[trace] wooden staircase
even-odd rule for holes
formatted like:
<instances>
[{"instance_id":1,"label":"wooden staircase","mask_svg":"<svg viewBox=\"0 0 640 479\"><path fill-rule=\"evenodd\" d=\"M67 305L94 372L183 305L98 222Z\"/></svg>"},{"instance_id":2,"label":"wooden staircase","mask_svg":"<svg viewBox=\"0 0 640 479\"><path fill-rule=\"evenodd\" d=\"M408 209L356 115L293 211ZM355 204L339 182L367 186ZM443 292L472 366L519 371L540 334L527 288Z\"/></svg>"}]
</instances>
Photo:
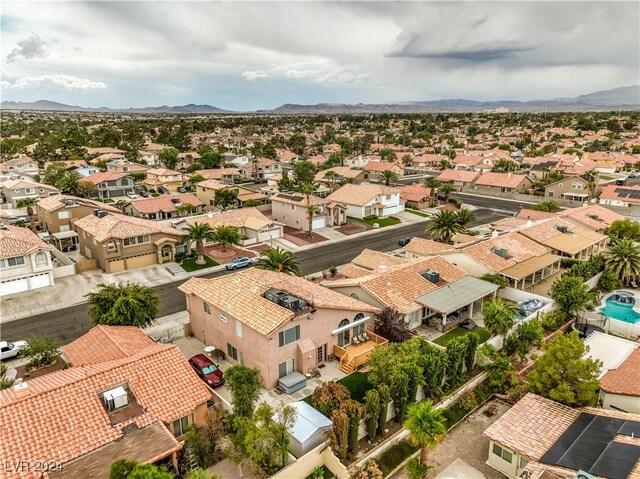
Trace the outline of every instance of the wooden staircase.
<instances>
[{"instance_id":1,"label":"wooden staircase","mask_svg":"<svg viewBox=\"0 0 640 479\"><path fill-rule=\"evenodd\" d=\"M340 370L347 374L349 374L361 366L365 364L372 352L379 346L385 346L389 343L386 339L373 333L368 330L369 340L358 344L352 344L342 347L338 346L334 346L334 354L340 358Z\"/></svg>"}]
</instances>

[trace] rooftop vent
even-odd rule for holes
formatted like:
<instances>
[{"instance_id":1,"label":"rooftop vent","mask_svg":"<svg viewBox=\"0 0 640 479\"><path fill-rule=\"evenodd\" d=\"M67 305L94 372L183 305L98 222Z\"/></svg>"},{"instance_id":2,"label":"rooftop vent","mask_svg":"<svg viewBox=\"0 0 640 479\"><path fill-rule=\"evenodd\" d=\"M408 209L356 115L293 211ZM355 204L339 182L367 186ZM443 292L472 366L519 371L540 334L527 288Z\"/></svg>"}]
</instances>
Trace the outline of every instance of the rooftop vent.
<instances>
[{"instance_id":1,"label":"rooftop vent","mask_svg":"<svg viewBox=\"0 0 640 479\"><path fill-rule=\"evenodd\" d=\"M180 198L171 198L172 203L177 204L181 203L181 202Z\"/></svg>"},{"instance_id":2,"label":"rooftop vent","mask_svg":"<svg viewBox=\"0 0 640 479\"><path fill-rule=\"evenodd\" d=\"M113 411L128 404L128 397L127 392L122 385L113 389L106 391L103 395L103 399L105 406L109 412Z\"/></svg>"},{"instance_id":3,"label":"rooftop vent","mask_svg":"<svg viewBox=\"0 0 640 479\"><path fill-rule=\"evenodd\" d=\"M594 220L600 220L599 216L596 214L589 214L588 217Z\"/></svg>"},{"instance_id":4,"label":"rooftop vent","mask_svg":"<svg viewBox=\"0 0 640 479\"><path fill-rule=\"evenodd\" d=\"M499 248L497 247L492 249L492 252L502 258L507 259L508 257L508 253L506 249L504 248Z\"/></svg>"},{"instance_id":5,"label":"rooftop vent","mask_svg":"<svg viewBox=\"0 0 640 479\"><path fill-rule=\"evenodd\" d=\"M75 205L75 200L74 200L70 198L64 198L62 201L62 203L66 206L71 206Z\"/></svg>"},{"instance_id":6,"label":"rooftop vent","mask_svg":"<svg viewBox=\"0 0 640 479\"><path fill-rule=\"evenodd\" d=\"M284 291L271 288L265 294L265 298L270 301L292 311L297 311L305 308L309 305L307 302L296 297Z\"/></svg>"},{"instance_id":7,"label":"rooftop vent","mask_svg":"<svg viewBox=\"0 0 640 479\"><path fill-rule=\"evenodd\" d=\"M94 209L93 211L95 216L99 217L97 218L102 218L107 216L108 214L105 210L99 209Z\"/></svg>"},{"instance_id":8,"label":"rooftop vent","mask_svg":"<svg viewBox=\"0 0 640 479\"><path fill-rule=\"evenodd\" d=\"M556 228L559 232L564 233L568 233L568 227L563 225L556 225Z\"/></svg>"},{"instance_id":9,"label":"rooftop vent","mask_svg":"<svg viewBox=\"0 0 640 479\"><path fill-rule=\"evenodd\" d=\"M440 276L439 272L429 270L423 273L422 276L429 281L434 284L439 282L440 280Z\"/></svg>"}]
</instances>

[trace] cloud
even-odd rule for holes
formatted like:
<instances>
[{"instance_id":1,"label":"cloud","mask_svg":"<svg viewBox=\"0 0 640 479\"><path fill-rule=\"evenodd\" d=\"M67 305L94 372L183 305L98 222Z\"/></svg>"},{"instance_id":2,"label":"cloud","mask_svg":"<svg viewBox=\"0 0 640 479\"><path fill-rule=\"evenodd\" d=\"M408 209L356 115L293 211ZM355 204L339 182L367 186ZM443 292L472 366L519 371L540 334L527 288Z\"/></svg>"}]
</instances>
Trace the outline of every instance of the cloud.
<instances>
[{"instance_id":1,"label":"cloud","mask_svg":"<svg viewBox=\"0 0 640 479\"><path fill-rule=\"evenodd\" d=\"M241 76L248 80L253 80L261 78L265 78L269 76L268 75L267 72L259 70L255 70L257 71L246 71L241 74Z\"/></svg>"},{"instance_id":2,"label":"cloud","mask_svg":"<svg viewBox=\"0 0 640 479\"><path fill-rule=\"evenodd\" d=\"M60 86L68 90L98 90L106 88L106 84L102 82L98 82L83 78L62 74L47 74L42 75L17 78L13 83L7 81L3 81L1 86L4 88L27 89L40 86L48 83Z\"/></svg>"},{"instance_id":3,"label":"cloud","mask_svg":"<svg viewBox=\"0 0 640 479\"><path fill-rule=\"evenodd\" d=\"M350 69L339 66L328 60L314 60L310 61L274 66L267 70L244 71L241 76L250 81L258 79L269 78L298 80L302 80L320 83L359 83L368 78L366 74Z\"/></svg>"},{"instance_id":4,"label":"cloud","mask_svg":"<svg viewBox=\"0 0 640 479\"><path fill-rule=\"evenodd\" d=\"M11 63L36 58L44 58L47 54L47 47L51 45L51 43L44 40L35 32L31 32L29 36L23 38L17 42L17 46L7 55L7 61Z\"/></svg>"}]
</instances>

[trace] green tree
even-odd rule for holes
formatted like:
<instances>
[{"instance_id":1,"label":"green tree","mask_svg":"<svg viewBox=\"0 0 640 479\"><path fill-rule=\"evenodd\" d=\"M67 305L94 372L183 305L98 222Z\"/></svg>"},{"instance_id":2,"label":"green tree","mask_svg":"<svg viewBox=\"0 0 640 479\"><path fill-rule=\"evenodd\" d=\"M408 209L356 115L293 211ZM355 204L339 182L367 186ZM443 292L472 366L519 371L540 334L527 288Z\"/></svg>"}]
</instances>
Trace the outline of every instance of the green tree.
<instances>
[{"instance_id":1,"label":"green tree","mask_svg":"<svg viewBox=\"0 0 640 479\"><path fill-rule=\"evenodd\" d=\"M176 166L178 161L178 156L179 152L176 148L172 147L168 147L163 149L159 152L158 157L159 161L168 169L174 170Z\"/></svg>"},{"instance_id":2,"label":"green tree","mask_svg":"<svg viewBox=\"0 0 640 479\"><path fill-rule=\"evenodd\" d=\"M626 218L625 219L613 221L609 228L608 228L606 232L610 237L614 238L640 240L640 223L630 219Z\"/></svg>"},{"instance_id":3,"label":"green tree","mask_svg":"<svg viewBox=\"0 0 640 479\"><path fill-rule=\"evenodd\" d=\"M542 202L535 205L532 209L539 211L548 212L552 212L550 213L556 212L560 210L560 206L557 202L553 200L549 200L549 201Z\"/></svg>"},{"instance_id":4,"label":"green tree","mask_svg":"<svg viewBox=\"0 0 640 479\"><path fill-rule=\"evenodd\" d=\"M91 305L88 311L89 316L96 325L133 326L144 328L154 323L158 313L159 295L156 289L140 284L128 282L119 282L107 284L102 283L98 285L98 290L85 295Z\"/></svg>"},{"instance_id":5,"label":"green tree","mask_svg":"<svg viewBox=\"0 0 640 479\"><path fill-rule=\"evenodd\" d=\"M201 154L200 162L205 169L216 169L221 167L224 160L222 154L216 151L206 151Z\"/></svg>"},{"instance_id":6,"label":"green tree","mask_svg":"<svg viewBox=\"0 0 640 479\"><path fill-rule=\"evenodd\" d=\"M483 311L482 311L485 327L494 335L506 336L514 325L517 308L515 305L503 302L499 296L483 302Z\"/></svg>"},{"instance_id":7,"label":"green tree","mask_svg":"<svg viewBox=\"0 0 640 479\"><path fill-rule=\"evenodd\" d=\"M25 208L26 206L27 211L27 215L30 221L31 229L36 234L35 217L33 206L34 207L38 201L34 198L23 198L16 201L16 208Z\"/></svg>"},{"instance_id":8,"label":"green tree","mask_svg":"<svg viewBox=\"0 0 640 479\"><path fill-rule=\"evenodd\" d=\"M518 382L517 373L509 357L504 353L498 353L493 356L491 362L485 367L488 373L487 380L487 385L493 393L504 394L516 386Z\"/></svg>"},{"instance_id":9,"label":"green tree","mask_svg":"<svg viewBox=\"0 0 640 479\"><path fill-rule=\"evenodd\" d=\"M295 188L299 190L303 185L313 184L316 172L316 168L313 163L307 160L301 160L294 163L292 168L295 179Z\"/></svg>"},{"instance_id":10,"label":"green tree","mask_svg":"<svg viewBox=\"0 0 640 479\"><path fill-rule=\"evenodd\" d=\"M580 311L584 309L593 302L593 295L589 291L588 286L583 283L583 278L565 275L555 280L552 284L549 290L549 294L555 301L558 308L564 313L566 317L570 317L574 316Z\"/></svg>"},{"instance_id":11,"label":"green tree","mask_svg":"<svg viewBox=\"0 0 640 479\"><path fill-rule=\"evenodd\" d=\"M503 159L499 159L493 167L491 171L494 172L505 173L514 172L518 170L518 164L511 160Z\"/></svg>"},{"instance_id":12,"label":"green tree","mask_svg":"<svg viewBox=\"0 0 640 479\"><path fill-rule=\"evenodd\" d=\"M302 275L297 258L293 252L287 251L279 247L278 248L261 252L259 257L255 264L256 268L289 274L298 276Z\"/></svg>"},{"instance_id":13,"label":"green tree","mask_svg":"<svg viewBox=\"0 0 640 479\"><path fill-rule=\"evenodd\" d=\"M78 172L74 171L68 171L56 182L55 187L63 193L77 196L79 193L79 184L81 180L81 176Z\"/></svg>"},{"instance_id":14,"label":"green tree","mask_svg":"<svg viewBox=\"0 0 640 479\"><path fill-rule=\"evenodd\" d=\"M455 186L451 183L442 183L438 188L438 192L444 194L444 199L445 203L448 202L449 198L451 192L455 191Z\"/></svg>"},{"instance_id":15,"label":"green tree","mask_svg":"<svg viewBox=\"0 0 640 479\"><path fill-rule=\"evenodd\" d=\"M398 176L394 171L390 170L386 170L381 172L379 177L379 181L387 186L389 186L394 183L398 180Z\"/></svg>"},{"instance_id":16,"label":"green tree","mask_svg":"<svg viewBox=\"0 0 640 479\"><path fill-rule=\"evenodd\" d=\"M225 251L227 246L237 246L241 244L242 240L242 235L239 228L237 227L225 225L220 225L213 229L213 241L222 246L222 250Z\"/></svg>"},{"instance_id":17,"label":"green tree","mask_svg":"<svg viewBox=\"0 0 640 479\"><path fill-rule=\"evenodd\" d=\"M378 422L380 418L380 410L381 406L380 401L380 395L376 389L370 389L365 394L364 415L364 419L368 437L370 442L374 441L378 430Z\"/></svg>"},{"instance_id":18,"label":"green tree","mask_svg":"<svg viewBox=\"0 0 640 479\"><path fill-rule=\"evenodd\" d=\"M5 363L0 363L0 390L6 389L10 387L14 384L14 380L12 379L7 379L8 367Z\"/></svg>"},{"instance_id":19,"label":"green tree","mask_svg":"<svg viewBox=\"0 0 640 479\"><path fill-rule=\"evenodd\" d=\"M465 208L461 208L460 210L456 212L457 219L460 225L464 228L470 223L475 220L476 217L475 217L474 213L470 211L471 210Z\"/></svg>"},{"instance_id":20,"label":"green tree","mask_svg":"<svg viewBox=\"0 0 640 479\"><path fill-rule=\"evenodd\" d=\"M204 470L200 468L197 468L190 471L186 474L185 479L221 479L220 476L215 475Z\"/></svg>"},{"instance_id":21,"label":"green tree","mask_svg":"<svg viewBox=\"0 0 640 479\"><path fill-rule=\"evenodd\" d=\"M362 414L362 407L357 401L350 399L341 404L341 406L348 418L348 432L347 434L349 449L353 454L357 454L358 450L358 434L360 422Z\"/></svg>"},{"instance_id":22,"label":"green tree","mask_svg":"<svg viewBox=\"0 0 640 479\"><path fill-rule=\"evenodd\" d=\"M612 272L623 284L628 285L637 281L640 276L640 246L634 244L634 239L616 239L612 241L609 251L604 253L606 270Z\"/></svg>"},{"instance_id":23,"label":"green tree","mask_svg":"<svg viewBox=\"0 0 640 479\"><path fill-rule=\"evenodd\" d=\"M93 183L89 181L79 180L77 186L77 195L84 198L88 198L97 190L97 186Z\"/></svg>"},{"instance_id":24,"label":"green tree","mask_svg":"<svg viewBox=\"0 0 640 479\"><path fill-rule=\"evenodd\" d=\"M602 364L600 361L583 357L589 349L584 343L575 330L568 334L558 336L544 347L545 353L534 361L532 372L527 376L528 386L530 391L573 407L593 405L597 401L599 384L598 378Z\"/></svg>"},{"instance_id":25,"label":"green tree","mask_svg":"<svg viewBox=\"0 0 640 479\"><path fill-rule=\"evenodd\" d=\"M280 466L283 467L287 465L287 458L290 441L289 433L297 420L297 411L292 405L286 405L281 407L274 416L274 419L270 426L274 437L275 437L277 448L280 454Z\"/></svg>"},{"instance_id":26,"label":"green tree","mask_svg":"<svg viewBox=\"0 0 640 479\"><path fill-rule=\"evenodd\" d=\"M348 441L349 421L348 417L342 408L333 410L331 416L332 424L326 433L329 444L333 452L339 459L344 460L346 459L348 450Z\"/></svg>"},{"instance_id":27,"label":"green tree","mask_svg":"<svg viewBox=\"0 0 640 479\"><path fill-rule=\"evenodd\" d=\"M140 464L134 461L123 459L119 459L112 464L110 470L109 479L175 479L175 475L164 467L156 466L152 464Z\"/></svg>"},{"instance_id":28,"label":"green tree","mask_svg":"<svg viewBox=\"0 0 640 479\"><path fill-rule=\"evenodd\" d=\"M434 205L436 201L436 195L437 191L441 184L441 183L437 178L433 177L426 177L423 182L423 186L430 189L431 191L431 204Z\"/></svg>"},{"instance_id":29,"label":"green tree","mask_svg":"<svg viewBox=\"0 0 640 479\"><path fill-rule=\"evenodd\" d=\"M220 207L224 210L231 206L236 206L238 203L238 191L234 189L225 188L221 188L214 191L213 205Z\"/></svg>"},{"instance_id":30,"label":"green tree","mask_svg":"<svg viewBox=\"0 0 640 479\"><path fill-rule=\"evenodd\" d=\"M380 435L384 434L386 427L388 417L388 407L391 400L391 393L389 385L385 384L379 384L377 387L380 403L380 411L378 421L378 434Z\"/></svg>"},{"instance_id":31,"label":"green tree","mask_svg":"<svg viewBox=\"0 0 640 479\"><path fill-rule=\"evenodd\" d=\"M44 183L54 186L63 178L67 171L66 165L62 162L53 162L46 168L43 179Z\"/></svg>"},{"instance_id":32,"label":"green tree","mask_svg":"<svg viewBox=\"0 0 640 479\"><path fill-rule=\"evenodd\" d=\"M355 467L350 473L349 479L383 479L384 476L382 472L375 461L376 460L369 460L364 464L360 466Z\"/></svg>"},{"instance_id":33,"label":"green tree","mask_svg":"<svg viewBox=\"0 0 640 479\"><path fill-rule=\"evenodd\" d=\"M190 177L189 181L192 185L196 185L196 184L206 180L206 179L203 175L199 174L194 174Z\"/></svg>"},{"instance_id":34,"label":"green tree","mask_svg":"<svg viewBox=\"0 0 640 479\"><path fill-rule=\"evenodd\" d=\"M294 187L294 183L290 178L288 173L285 169L282 173L282 177L281 179L277 181L277 187L279 191L289 191L293 189Z\"/></svg>"},{"instance_id":35,"label":"green tree","mask_svg":"<svg viewBox=\"0 0 640 479\"><path fill-rule=\"evenodd\" d=\"M111 464L109 479L127 479L132 470L139 464L137 462L122 458Z\"/></svg>"},{"instance_id":36,"label":"green tree","mask_svg":"<svg viewBox=\"0 0 640 479\"><path fill-rule=\"evenodd\" d=\"M295 133L287 140L286 144L290 150L296 154L296 155L301 156L304 154L307 144L306 138L303 134L299 133Z\"/></svg>"},{"instance_id":37,"label":"green tree","mask_svg":"<svg viewBox=\"0 0 640 479\"><path fill-rule=\"evenodd\" d=\"M423 465L427 465L427 456L429 448L435 446L439 437L443 436L446 432L446 421L441 411L435 408L433 404L429 399L423 402L411 405L408 412L408 417L404 424L409 431L412 443L421 448L420 461Z\"/></svg>"},{"instance_id":38,"label":"green tree","mask_svg":"<svg viewBox=\"0 0 640 479\"><path fill-rule=\"evenodd\" d=\"M406 464L405 468L408 473L410 479L424 479L430 470L431 470L435 467L430 464L423 464L418 458L413 458Z\"/></svg>"},{"instance_id":39,"label":"green tree","mask_svg":"<svg viewBox=\"0 0 640 479\"><path fill-rule=\"evenodd\" d=\"M255 404L259 397L262 380L260 373L257 369L244 366L239 364L231 367L225 372L225 376L227 387L232 392L232 401L234 414L241 417L249 418L253 415Z\"/></svg>"},{"instance_id":40,"label":"green tree","mask_svg":"<svg viewBox=\"0 0 640 479\"><path fill-rule=\"evenodd\" d=\"M350 399L350 394L347 388L342 384L332 381L327 381L314 390L311 397L311 402L314 408L329 418L332 411L340 407L345 402Z\"/></svg>"},{"instance_id":41,"label":"green tree","mask_svg":"<svg viewBox=\"0 0 640 479\"><path fill-rule=\"evenodd\" d=\"M480 279L489 282L493 283L499 286L500 290L508 286L509 284L509 280L503 276L502 276L498 274L492 274L488 273L480 277Z\"/></svg>"},{"instance_id":42,"label":"green tree","mask_svg":"<svg viewBox=\"0 0 640 479\"><path fill-rule=\"evenodd\" d=\"M52 364L56 361L59 354L58 349L60 345L59 341L42 335L35 335L27 340L28 346L20 352L20 356L29 359L28 363L26 365L26 370L31 370L43 367Z\"/></svg>"},{"instance_id":43,"label":"green tree","mask_svg":"<svg viewBox=\"0 0 640 479\"><path fill-rule=\"evenodd\" d=\"M386 307L374 315L375 333L380 335L387 339L393 343L400 343L406 341L415 335L405 322L403 315L393 308L389 307Z\"/></svg>"},{"instance_id":44,"label":"green tree","mask_svg":"<svg viewBox=\"0 0 640 479\"><path fill-rule=\"evenodd\" d=\"M427 227L427 232L433 233L437 240L446 243L451 243L453 236L463 231L463 228L460 224L456 213L454 212L443 210L432 217L431 221Z\"/></svg>"},{"instance_id":45,"label":"green tree","mask_svg":"<svg viewBox=\"0 0 640 479\"><path fill-rule=\"evenodd\" d=\"M196 256L197 254L196 264L202 265L206 264L204 257L204 241L215 241L215 232L208 224L204 223L197 223L185 229L186 234L181 238L181 242L187 243L189 248L195 240L196 246Z\"/></svg>"},{"instance_id":46,"label":"green tree","mask_svg":"<svg viewBox=\"0 0 640 479\"><path fill-rule=\"evenodd\" d=\"M410 377L401 369L394 372L391 384L392 384L391 393L394 405L396 421L401 422L404 420L409 402L409 387Z\"/></svg>"},{"instance_id":47,"label":"green tree","mask_svg":"<svg viewBox=\"0 0 640 479\"><path fill-rule=\"evenodd\" d=\"M212 408L207 410L204 424L198 431L194 424L188 425L186 436L186 443L190 448L191 453L195 456L199 466L206 468L213 465L224 433L224 411L220 408Z\"/></svg>"}]
</instances>

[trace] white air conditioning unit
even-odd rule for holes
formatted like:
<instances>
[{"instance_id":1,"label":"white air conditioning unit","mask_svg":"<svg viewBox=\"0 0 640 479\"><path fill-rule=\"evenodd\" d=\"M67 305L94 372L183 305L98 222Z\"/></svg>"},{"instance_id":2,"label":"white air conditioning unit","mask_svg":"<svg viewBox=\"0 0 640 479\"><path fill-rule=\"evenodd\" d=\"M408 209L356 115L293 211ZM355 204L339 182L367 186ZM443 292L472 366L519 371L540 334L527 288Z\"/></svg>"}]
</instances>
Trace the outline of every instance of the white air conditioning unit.
<instances>
[{"instance_id":1,"label":"white air conditioning unit","mask_svg":"<svg viewBox=\"0 0 640 479\"><path fill-rule=\"evenodd\" d=\"M104 401L105 405L110 412L116 409L128 405L128 399L126 390L120 386L108 391L104 392Z\"/></svg>"}]
</instances>

